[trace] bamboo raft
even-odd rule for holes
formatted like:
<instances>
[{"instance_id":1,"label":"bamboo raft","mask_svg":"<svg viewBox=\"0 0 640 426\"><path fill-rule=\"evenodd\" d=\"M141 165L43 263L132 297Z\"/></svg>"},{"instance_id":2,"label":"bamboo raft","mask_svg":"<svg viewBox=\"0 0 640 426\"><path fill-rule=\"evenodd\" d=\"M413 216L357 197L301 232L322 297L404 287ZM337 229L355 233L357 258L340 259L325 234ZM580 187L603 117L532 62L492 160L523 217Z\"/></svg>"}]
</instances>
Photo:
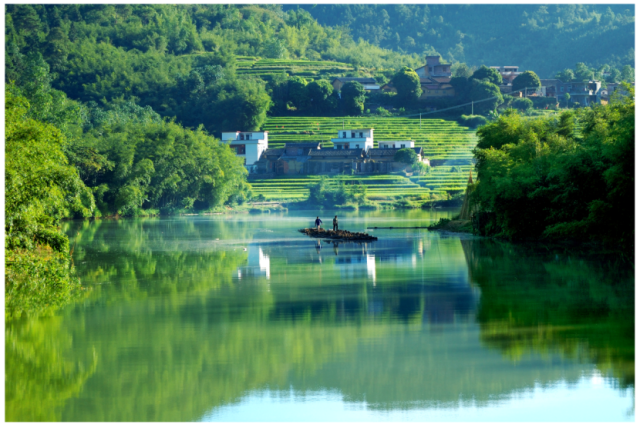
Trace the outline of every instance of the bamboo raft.
<instances>
[{"instance_id":1,"label":"bamboo raft","mask_svg":"<svg viewBox=\"0 0 640 426\"><path fill-rule=\"evenodd\" d=\"M312 238L335 239L339 240L360 241L376 241L378 238L365 233L357 232L352 232L344 230L332 231L334 230L326 230L321 227L319 231L314 228L305 228L298 231Z\"/></svg>"}]
</instances>

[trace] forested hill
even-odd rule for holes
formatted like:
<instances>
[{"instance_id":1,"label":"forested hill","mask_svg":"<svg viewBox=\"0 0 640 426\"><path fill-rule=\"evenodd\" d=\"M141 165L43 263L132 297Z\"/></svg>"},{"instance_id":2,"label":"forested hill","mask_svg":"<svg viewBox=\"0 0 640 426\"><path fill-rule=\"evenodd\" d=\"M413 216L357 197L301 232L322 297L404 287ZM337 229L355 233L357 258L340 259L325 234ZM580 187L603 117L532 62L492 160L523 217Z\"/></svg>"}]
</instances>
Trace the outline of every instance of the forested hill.
<instances>
[{"instance_id":1,"label":"forested hill","mask_svg":"<svg viewBox=\"0 0 640 426\"><path fill-rule=\"evenodd\" d=\"M634 66L634 4L612 5L534 5L530 4L506 5L424 5L406 4L386 5L328 4L308 5L298 6L310 12L320 24L349 29L354 40L360 38L381 47L407 53L438 53L450 62L466 62L469 66L518 65L523 70L532 70L542 77L551 77L557 72L582 62L592 67L598 67L605 64L621 69L624 65ZM288 4L285 9L299 7Z\"/></svg>"}]
</instances>

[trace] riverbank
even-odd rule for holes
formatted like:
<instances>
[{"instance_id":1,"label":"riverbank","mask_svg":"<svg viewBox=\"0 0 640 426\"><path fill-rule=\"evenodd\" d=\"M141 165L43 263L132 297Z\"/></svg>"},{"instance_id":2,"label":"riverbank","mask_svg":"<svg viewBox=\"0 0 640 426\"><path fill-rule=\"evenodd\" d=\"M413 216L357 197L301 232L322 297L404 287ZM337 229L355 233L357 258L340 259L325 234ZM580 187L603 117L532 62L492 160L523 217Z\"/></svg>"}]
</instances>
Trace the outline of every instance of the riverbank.
<instances>
[{"instance_id":1,"label":"riverbank","mask_svg":"<svg viewBox=\"0 0 640 426\"><path fill-rule=\"evenodd\" d=\"M460 220L455 218L451 219L441 218L438 222L426 228L432 231L443 231L459 233L468 233L473 234L473 229L472 224L470 220Z\"/></svg>"}]
</instances>

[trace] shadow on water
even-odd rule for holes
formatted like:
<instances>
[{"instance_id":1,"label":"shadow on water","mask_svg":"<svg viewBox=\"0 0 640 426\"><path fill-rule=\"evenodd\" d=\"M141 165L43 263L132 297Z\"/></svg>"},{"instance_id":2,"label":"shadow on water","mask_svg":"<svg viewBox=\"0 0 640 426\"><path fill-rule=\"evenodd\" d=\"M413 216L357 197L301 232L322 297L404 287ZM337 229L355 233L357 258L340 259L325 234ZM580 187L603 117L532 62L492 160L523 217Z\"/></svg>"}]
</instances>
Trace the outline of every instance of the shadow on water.
<instances>
[{"instance_id":1,"label":"shadow on water","mask_svg":"<svg viewBox=\"0 0 640 426\"><path fill-rule=\"evenodd\" d=\"M515 362L528 352L559 353L568 358L593 363L605 374L611 374L618 379L617 384L623 388L634 386L634 272L632 266L618 257L577 256L563 249L547 250L486 240L462 240L462 245L469 268L470 281L480 287L481 295L477 317L481 327L481 339L490 347L496 348Z\"/></svg>"}]
</instances>

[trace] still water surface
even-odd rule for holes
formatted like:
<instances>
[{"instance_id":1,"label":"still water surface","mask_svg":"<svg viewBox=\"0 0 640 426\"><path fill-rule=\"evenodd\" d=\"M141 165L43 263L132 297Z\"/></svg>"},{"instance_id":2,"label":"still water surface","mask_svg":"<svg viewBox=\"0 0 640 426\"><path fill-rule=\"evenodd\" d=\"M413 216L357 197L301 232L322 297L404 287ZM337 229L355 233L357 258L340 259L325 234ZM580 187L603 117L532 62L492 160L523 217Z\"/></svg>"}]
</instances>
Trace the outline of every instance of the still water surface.
<instances>
[{"instance_id":1,"label":"still water surface","mask_svg":"<svg viewBox=\"0 0 640 426\"><path fill-rule=\"evenodd\" d=\"M369 244L318 242L295 231L311 224L316 212L294 212L281 214L217 216L66 223L66 230L75 244L74 259L86 296L53 318L8 324L6 332L6 420L111 421L539 421L634 421L634 377L633 270L616 260L592 259L569 251L513 245L472 237L410 229L370 231L380 239ZM435 211L340 213L341 228L362 232L368 226L425 226L453 212Z\"/></svg>"}]
</instances>

